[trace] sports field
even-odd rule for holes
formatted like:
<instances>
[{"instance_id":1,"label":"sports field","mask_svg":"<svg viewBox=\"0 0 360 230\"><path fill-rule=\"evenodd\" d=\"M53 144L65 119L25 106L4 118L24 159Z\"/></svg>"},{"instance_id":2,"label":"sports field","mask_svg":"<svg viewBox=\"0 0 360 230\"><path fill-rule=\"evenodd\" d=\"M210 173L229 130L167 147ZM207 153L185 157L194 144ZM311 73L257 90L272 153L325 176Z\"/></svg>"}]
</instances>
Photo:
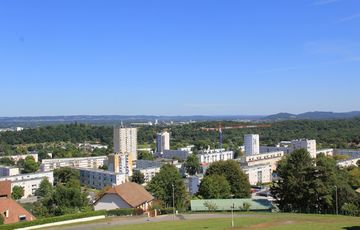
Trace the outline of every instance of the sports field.
<instances>
[{"instance_id":1,"label":"sports field","mask_svg":"<svg viewBox=\"0 0 360 230\"><path fill-rule=\"evenodd\" d=\"M313 215L280 214L255 214L250 216L237 217L234 222L235 226L234 229L252 229L301 230L305 229L318 230L331 230L335 229L352 230L360 230L360 217L333 216ZM199 220L187 219L182 220L158 222L152 223L151 221L147 223L131 225L106 227L101 229L110 230L169 230L167 229L178 230L182 229L187 230L194 230L205 229L210 230L227 229L231 229L231 218L226 214L226 218L203 219Z\"/></svg>"}]
</instances>

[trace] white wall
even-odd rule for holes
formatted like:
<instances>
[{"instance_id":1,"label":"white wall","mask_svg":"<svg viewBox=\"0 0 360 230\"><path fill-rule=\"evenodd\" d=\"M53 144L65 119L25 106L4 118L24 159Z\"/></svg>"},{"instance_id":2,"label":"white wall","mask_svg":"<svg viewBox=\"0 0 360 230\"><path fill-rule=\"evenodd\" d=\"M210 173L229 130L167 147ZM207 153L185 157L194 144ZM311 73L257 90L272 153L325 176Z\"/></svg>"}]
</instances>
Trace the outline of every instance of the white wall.
<instances>
[{"instance_id":1,"label":"white wall","mask_svg":"<svg viewBox=\"0 0 360 230\"><path fill-rule=\"evenodd\" d=\"M100 210L112 210L122 208L132 208L126 202L117 195L113 194L106 194L94 205L94 209L95 211Z\"/></svg>"}]
</instances>

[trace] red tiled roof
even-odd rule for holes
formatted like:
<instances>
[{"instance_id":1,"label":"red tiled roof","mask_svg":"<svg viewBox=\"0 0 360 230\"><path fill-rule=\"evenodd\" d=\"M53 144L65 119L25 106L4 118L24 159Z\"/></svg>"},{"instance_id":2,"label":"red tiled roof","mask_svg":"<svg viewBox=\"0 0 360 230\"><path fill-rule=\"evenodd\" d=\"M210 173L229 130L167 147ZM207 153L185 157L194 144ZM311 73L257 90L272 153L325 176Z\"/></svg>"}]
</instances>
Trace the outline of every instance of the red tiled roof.
<instances>
[{"instance_id":1,"label":"red tiled roof","mask_svg":"<svg viewBox=\"0 0 360 230\"><path fill-rule=\"evenodd\" d=\"M0 197L4 197L11 198L11 181L7 180L5 181L0 181Z\"/></svg>"},{"instance_id":2,"label":"red tiled roof","mask_svg":"<svg viewBox=\"0 0 360 230\"><path fill-rule=\"evenodd\" d=\"M128 182L115 187L108 190L104 195L109 194L115 194L122 198L125 202L129 204L131 207L136 208L145 203L154 200L154 197L148 192L140 185L132 182Z\"/></svg>"},{"instance_id":3,"label":"red tiled roof","mask_svg":"<svg viewBox=\"0 0 360 230\"><path fill-rule=\"evenodd\" d=\"M9 198L1 197L0 200L0 214L3 215L4 219L4 224L6 224L15 223L20 221L19 218L21 216L26 216L26 221L31 221L36 219L33 215L26 210L20 205L15 201ZM8 217L6 217L6 212L8 212Z\"/></svg>"}]
</instances>

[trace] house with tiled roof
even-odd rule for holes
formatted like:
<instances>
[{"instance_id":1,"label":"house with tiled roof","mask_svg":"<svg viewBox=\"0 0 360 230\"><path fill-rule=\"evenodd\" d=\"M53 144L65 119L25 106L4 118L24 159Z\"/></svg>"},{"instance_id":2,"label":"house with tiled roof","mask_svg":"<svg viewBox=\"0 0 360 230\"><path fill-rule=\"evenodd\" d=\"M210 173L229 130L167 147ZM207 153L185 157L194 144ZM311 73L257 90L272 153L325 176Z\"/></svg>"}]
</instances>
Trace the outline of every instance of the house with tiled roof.
<instances>
[{"instance_id":1,"label":"house with tiled roof","mask_svg":"<svg viewBox=\"0 0 360 230\"><path fill-rule=\"evenodd\" d=\"M150 193L145 190L143 186L132 182L128 182L112 188L107 191L95 202L94 207L95 210L111 210L125 208L133 208L142 209L143 211L147 211L151 205L154 198Z\"/></svg>"},{"instance_id":2,"label":"house with tiled roof","mask_svg":"<svg viewBox=\"0 0 360 230\"><path fill-rule=\"evenodd\" d=\"M10 198L4 197L0 197L0 215L2 215L4 219L4 224L8 224L15 223L22 221L31 221L36 219L33 215L26 210L19 204L15 201Z\"/></svg>"}]
</instances>

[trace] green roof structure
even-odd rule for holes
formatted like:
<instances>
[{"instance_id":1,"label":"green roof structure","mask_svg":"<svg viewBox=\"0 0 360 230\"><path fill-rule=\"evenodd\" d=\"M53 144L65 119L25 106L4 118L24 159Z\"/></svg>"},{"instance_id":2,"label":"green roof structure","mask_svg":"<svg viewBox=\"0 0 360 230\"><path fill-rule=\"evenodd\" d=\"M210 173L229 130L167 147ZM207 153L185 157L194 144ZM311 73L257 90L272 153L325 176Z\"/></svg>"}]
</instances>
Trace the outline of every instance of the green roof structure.
<instances>
[{"instance_id":1,"label":"green roof structure","mask_svg":"<svg viewBox=\"0 0 360 230\"><path fill-rule=\"evenodd\" d=\"M265 199L210 199L208 200L191 200L191 211L209 211L209 209L207 204L211 204L214 208L215 210L212 211L231 211L233 205L235 211L245 210L254 211L271 211L273 208L273 204L269 201Z\"/></svg>"}]
</instances>

